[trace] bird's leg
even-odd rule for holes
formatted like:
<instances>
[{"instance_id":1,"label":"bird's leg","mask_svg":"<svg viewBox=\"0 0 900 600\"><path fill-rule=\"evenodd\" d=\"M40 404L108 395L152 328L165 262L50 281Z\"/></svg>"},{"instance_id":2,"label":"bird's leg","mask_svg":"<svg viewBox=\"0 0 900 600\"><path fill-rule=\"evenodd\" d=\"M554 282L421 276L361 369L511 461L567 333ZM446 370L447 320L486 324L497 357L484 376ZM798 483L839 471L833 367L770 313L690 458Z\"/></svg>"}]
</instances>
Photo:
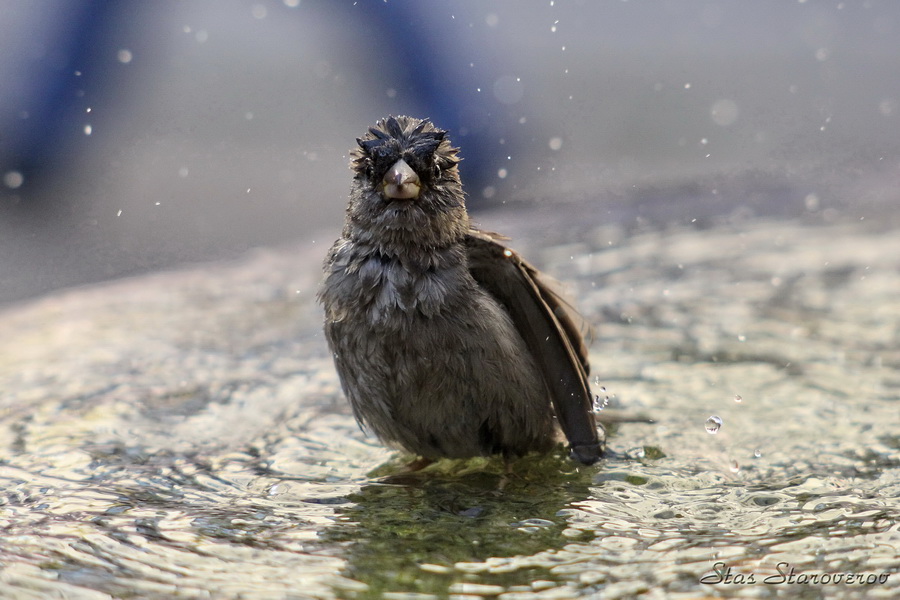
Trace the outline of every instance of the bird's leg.
<instances>
[{"instance_id":1,"label":"bird's leg","mask_svg":"<svg viewBox=\"0 0 900 600\"><path fill-rule=\"evenodd\" d=\"M501 478L498 485L498 492L502 491L510 480L514 477L514 473L513 468L514 458L504 455L503 459L504 461L504 473Z\"/></svg>"}]
</instances>

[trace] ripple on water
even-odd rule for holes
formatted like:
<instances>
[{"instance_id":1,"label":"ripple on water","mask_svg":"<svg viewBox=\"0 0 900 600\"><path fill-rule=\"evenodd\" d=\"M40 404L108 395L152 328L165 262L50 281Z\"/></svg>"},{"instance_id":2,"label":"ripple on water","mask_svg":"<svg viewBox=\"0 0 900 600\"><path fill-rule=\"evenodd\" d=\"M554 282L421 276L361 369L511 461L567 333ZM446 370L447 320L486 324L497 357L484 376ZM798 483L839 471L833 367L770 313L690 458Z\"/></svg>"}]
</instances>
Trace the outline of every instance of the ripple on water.
<instances>
[{"instance_id":1,"label":"ripple on water","mask_svg":"<svg viewBox=\"0 0 900 600\"><path fill-rule=\"evenodd\" d=\"M359 431L344 402L313 311L314 278L299 278L297 256L261 257L227 268L211 268L71 292L5 313L0 322L0 379L5 383L0 402L0 597L137 597L348 598L433 598L450 594L497 598L717 596L735 589L699 583L720 562L742 573L777 574L780 561L805 572L891 573L887 584L857 587L753 587L740 593L861 598L897 596L900 589L900 444L896 430L897 352L900 236L768 221L743 225L736 245L733 227L690 230L595 231L598 248L582 248L578 269L547 263L550 272L568 272L581 291L578 302L601 327L590 360L606 382L615 381L615 402L653 416L654 425L625 423L610 426L609 455L597 467L579 467L559 455L518 461L511 477L500 460L438 465L418 474L395 475L402 461ZM721 419L713 436L700 426L711 415ZM390 459L386 472L369 473Z\"/></svg>"}]
</instances>

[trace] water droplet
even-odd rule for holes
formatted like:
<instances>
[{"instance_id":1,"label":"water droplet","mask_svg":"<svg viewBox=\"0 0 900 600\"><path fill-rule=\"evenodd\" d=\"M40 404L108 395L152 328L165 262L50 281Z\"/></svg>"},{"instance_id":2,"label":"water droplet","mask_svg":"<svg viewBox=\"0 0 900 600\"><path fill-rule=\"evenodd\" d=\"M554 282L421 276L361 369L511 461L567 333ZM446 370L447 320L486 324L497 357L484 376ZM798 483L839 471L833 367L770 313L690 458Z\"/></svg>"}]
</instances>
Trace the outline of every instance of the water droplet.
<instances>
[{"instance_id":1,"label":"water droplet","mask_svg":"<svg viewBox=\"0 0 900 600\"><path fill-rule=\"evenodd\" d=\"M717 434L719 431L723 423L722 419L720 417L713 415L708 418L705 423L706 431L710 434Z\"/></svg>"},{"instance_id":2,"label":"water droplet","mask_svg":"<svg viewBox=\"0 0 900 600\"><path fill-rule=\"evenodd\" d=\"M595 395L592 408L595 413L601 411L609 405L610 398L605 387L601 387L601 395Z\"/></svg>"},{"instance_id":3,"label":"water droplet","mask_svg":"<svg viewBox=\"0 0 900 600\"><path fill-rule=\"evenodd\" d=\"M86 124L83 130L85 135L90 136L92 133L92 127L90 124Z\"/></svg>"},{"instance_id":4,"label":"water droplet","mask_svg":"<svg viewBox=\"0 0 900 600\"><path fill-rule=\"evenodd\" d=\"M713 104L710 110L713 122L721 126L731 126L737 119L740 111L737 105L733 100L727 99L720 99Z\"/></svg>"},{"instance_id":5,"label":"water droplet","mask_svg":"<svg viewBox=\"0 0 900 600\"><path fill-rule=\"evenodd\" d=\"M502 179L506 178L508 174L508 173L507 169L499 169L498 172L498 177Z\"/></svg>"},{"instance_id":6,"label":"water droplet","mask_svg":"<svg viewBox=\"0 0 900 600\"><path fill-rule=\"evenodd\" d=\"M504 75L497 79L493 84L493 92L496 99L500 102L504 104L510 105L518 103L522 98L524 94L524 87L519 78L511 75Z\"/></svg>"},{"instance_id":7,"label":"water droplet","mask_svg":"<svg viewBox=\"0 0 900 600\"><path fill-rule=\"evenodd\" d=\"M22 186L24 182L24 177L22 173L18 171L12 170L7 172L3 176L3 182L8 188L12 189L16 189Z\"/></svg>"},{"instance_id":8,"label":"water droplet","mask_svg":"<svg viewBox=\"0 0 900 600\"><path fill-rule=\"evenodd\" d=\"M548 144L551 150L556 151L560 150L562 146L563 142L561 137L554 137L550 139Z\"/></svg>"},{"instance_id":9,"label":"water droplet","mask_svg":"<svg viewBox=\"0 0 900 600\"><path fill-rule=\"evenodd\" d=\"M809 193L804 199L804 203L807 210L811 212L815 212L820 207L820 201L818 196L814 193Z\"/></svg>"},{"instance_id":10,"label":"water droplet","mask_svg":"<svg viewBox=\"0 0 900 600\"><path fill-rule=\"evenodd\" d=\"M730 471L733 473L738 473L740 469L740 466L738 462L734 460L731 460L729 466Z\"/></svg>"},{"instance_id":11,"label":"water droplet","mask_svg":"<svg viewBox=\"0 0 900 600\"><path fill-rule=\"evenodd\" d=\"M741 395L735 395L734 397L734 401L737 403L741 403L743 399Z\"/></svg>"},{"instance_id":12,"label":"water droplet","mask_svg":"<svg viewBox=\"0 0 900 600\"><path fill-rule=\"evenodd\" d=\"M133 58L133 55L131 51L127 49L120 49L117 53L117 58L119 62L123 64L127 64L131 62Z\"/></svg>"},{"instance_id":13,"label":"water droplet","mask_svg":"<svg viewBox=\"0 0 900 600\"><path fill-rule=\"evenodd\" d=\"M759 458L763 455L762 454L761 450L757 449L754 452L754 458Z\"/></svg>"}]
</instances>

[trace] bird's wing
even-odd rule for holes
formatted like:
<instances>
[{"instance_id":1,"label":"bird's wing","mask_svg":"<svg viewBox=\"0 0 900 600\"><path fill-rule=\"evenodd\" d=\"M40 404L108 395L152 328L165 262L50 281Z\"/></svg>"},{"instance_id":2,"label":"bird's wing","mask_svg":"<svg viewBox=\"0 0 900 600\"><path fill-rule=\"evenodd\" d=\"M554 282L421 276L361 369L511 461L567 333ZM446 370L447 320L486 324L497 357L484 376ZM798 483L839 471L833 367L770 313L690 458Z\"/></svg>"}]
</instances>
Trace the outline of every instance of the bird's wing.
<instances>
[{"instance_id":1,"label":"bird's wing","mask_svg":"<svg viewBox=\"0 0 900 600\"><path fill-rule=\"evenodd\" d=\"M579 325L582 321L567 302L555 292L534 267L500 242L501 236L471 229L466 238L469 268L474 279L506 309L541 371L551 396L558 420L570 444L573 457L585 464L592 464L600 458L604 446L592 412L592 400L588 378L589 369L586 346Z\"/></svg>"}]
</instances>

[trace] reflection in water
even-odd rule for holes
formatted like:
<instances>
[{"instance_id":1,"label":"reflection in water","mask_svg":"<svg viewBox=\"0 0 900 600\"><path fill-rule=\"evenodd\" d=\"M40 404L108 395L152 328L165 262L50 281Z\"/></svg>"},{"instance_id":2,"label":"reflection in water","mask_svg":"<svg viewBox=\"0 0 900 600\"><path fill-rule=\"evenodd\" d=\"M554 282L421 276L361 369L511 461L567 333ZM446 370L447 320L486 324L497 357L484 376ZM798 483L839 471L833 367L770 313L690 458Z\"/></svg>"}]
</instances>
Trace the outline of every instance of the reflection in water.
<instances>
[{"instance_id":1,"label":"reflection in water","mask_svg":"<svg viewBox=\"0 0 900 600\"><path fill-rule=\"evenodd\" d=\"M388 477L386 481L363 486L351 499L355 504L341 511L341 525L326 531L326 539L347 543L347 575L368 585L367 596L380 597L386 591L399 591L446 594L454 584L460 584L471 578L480 585L499 586L502 591L518 585L531 590L530 582L550 578L549 566L535 564L529 568L513 570L478 568L479 563L517 555L525 556L561 547L572 539L560 511L571 502L587 497L591 469L577 466L561 454L542 457L530 456L513 462L513 475L505 475L503 460L444 461L422 472L403 476ZM579 531L575 538L584 538Z\"/></svg>"}]
</instances>

